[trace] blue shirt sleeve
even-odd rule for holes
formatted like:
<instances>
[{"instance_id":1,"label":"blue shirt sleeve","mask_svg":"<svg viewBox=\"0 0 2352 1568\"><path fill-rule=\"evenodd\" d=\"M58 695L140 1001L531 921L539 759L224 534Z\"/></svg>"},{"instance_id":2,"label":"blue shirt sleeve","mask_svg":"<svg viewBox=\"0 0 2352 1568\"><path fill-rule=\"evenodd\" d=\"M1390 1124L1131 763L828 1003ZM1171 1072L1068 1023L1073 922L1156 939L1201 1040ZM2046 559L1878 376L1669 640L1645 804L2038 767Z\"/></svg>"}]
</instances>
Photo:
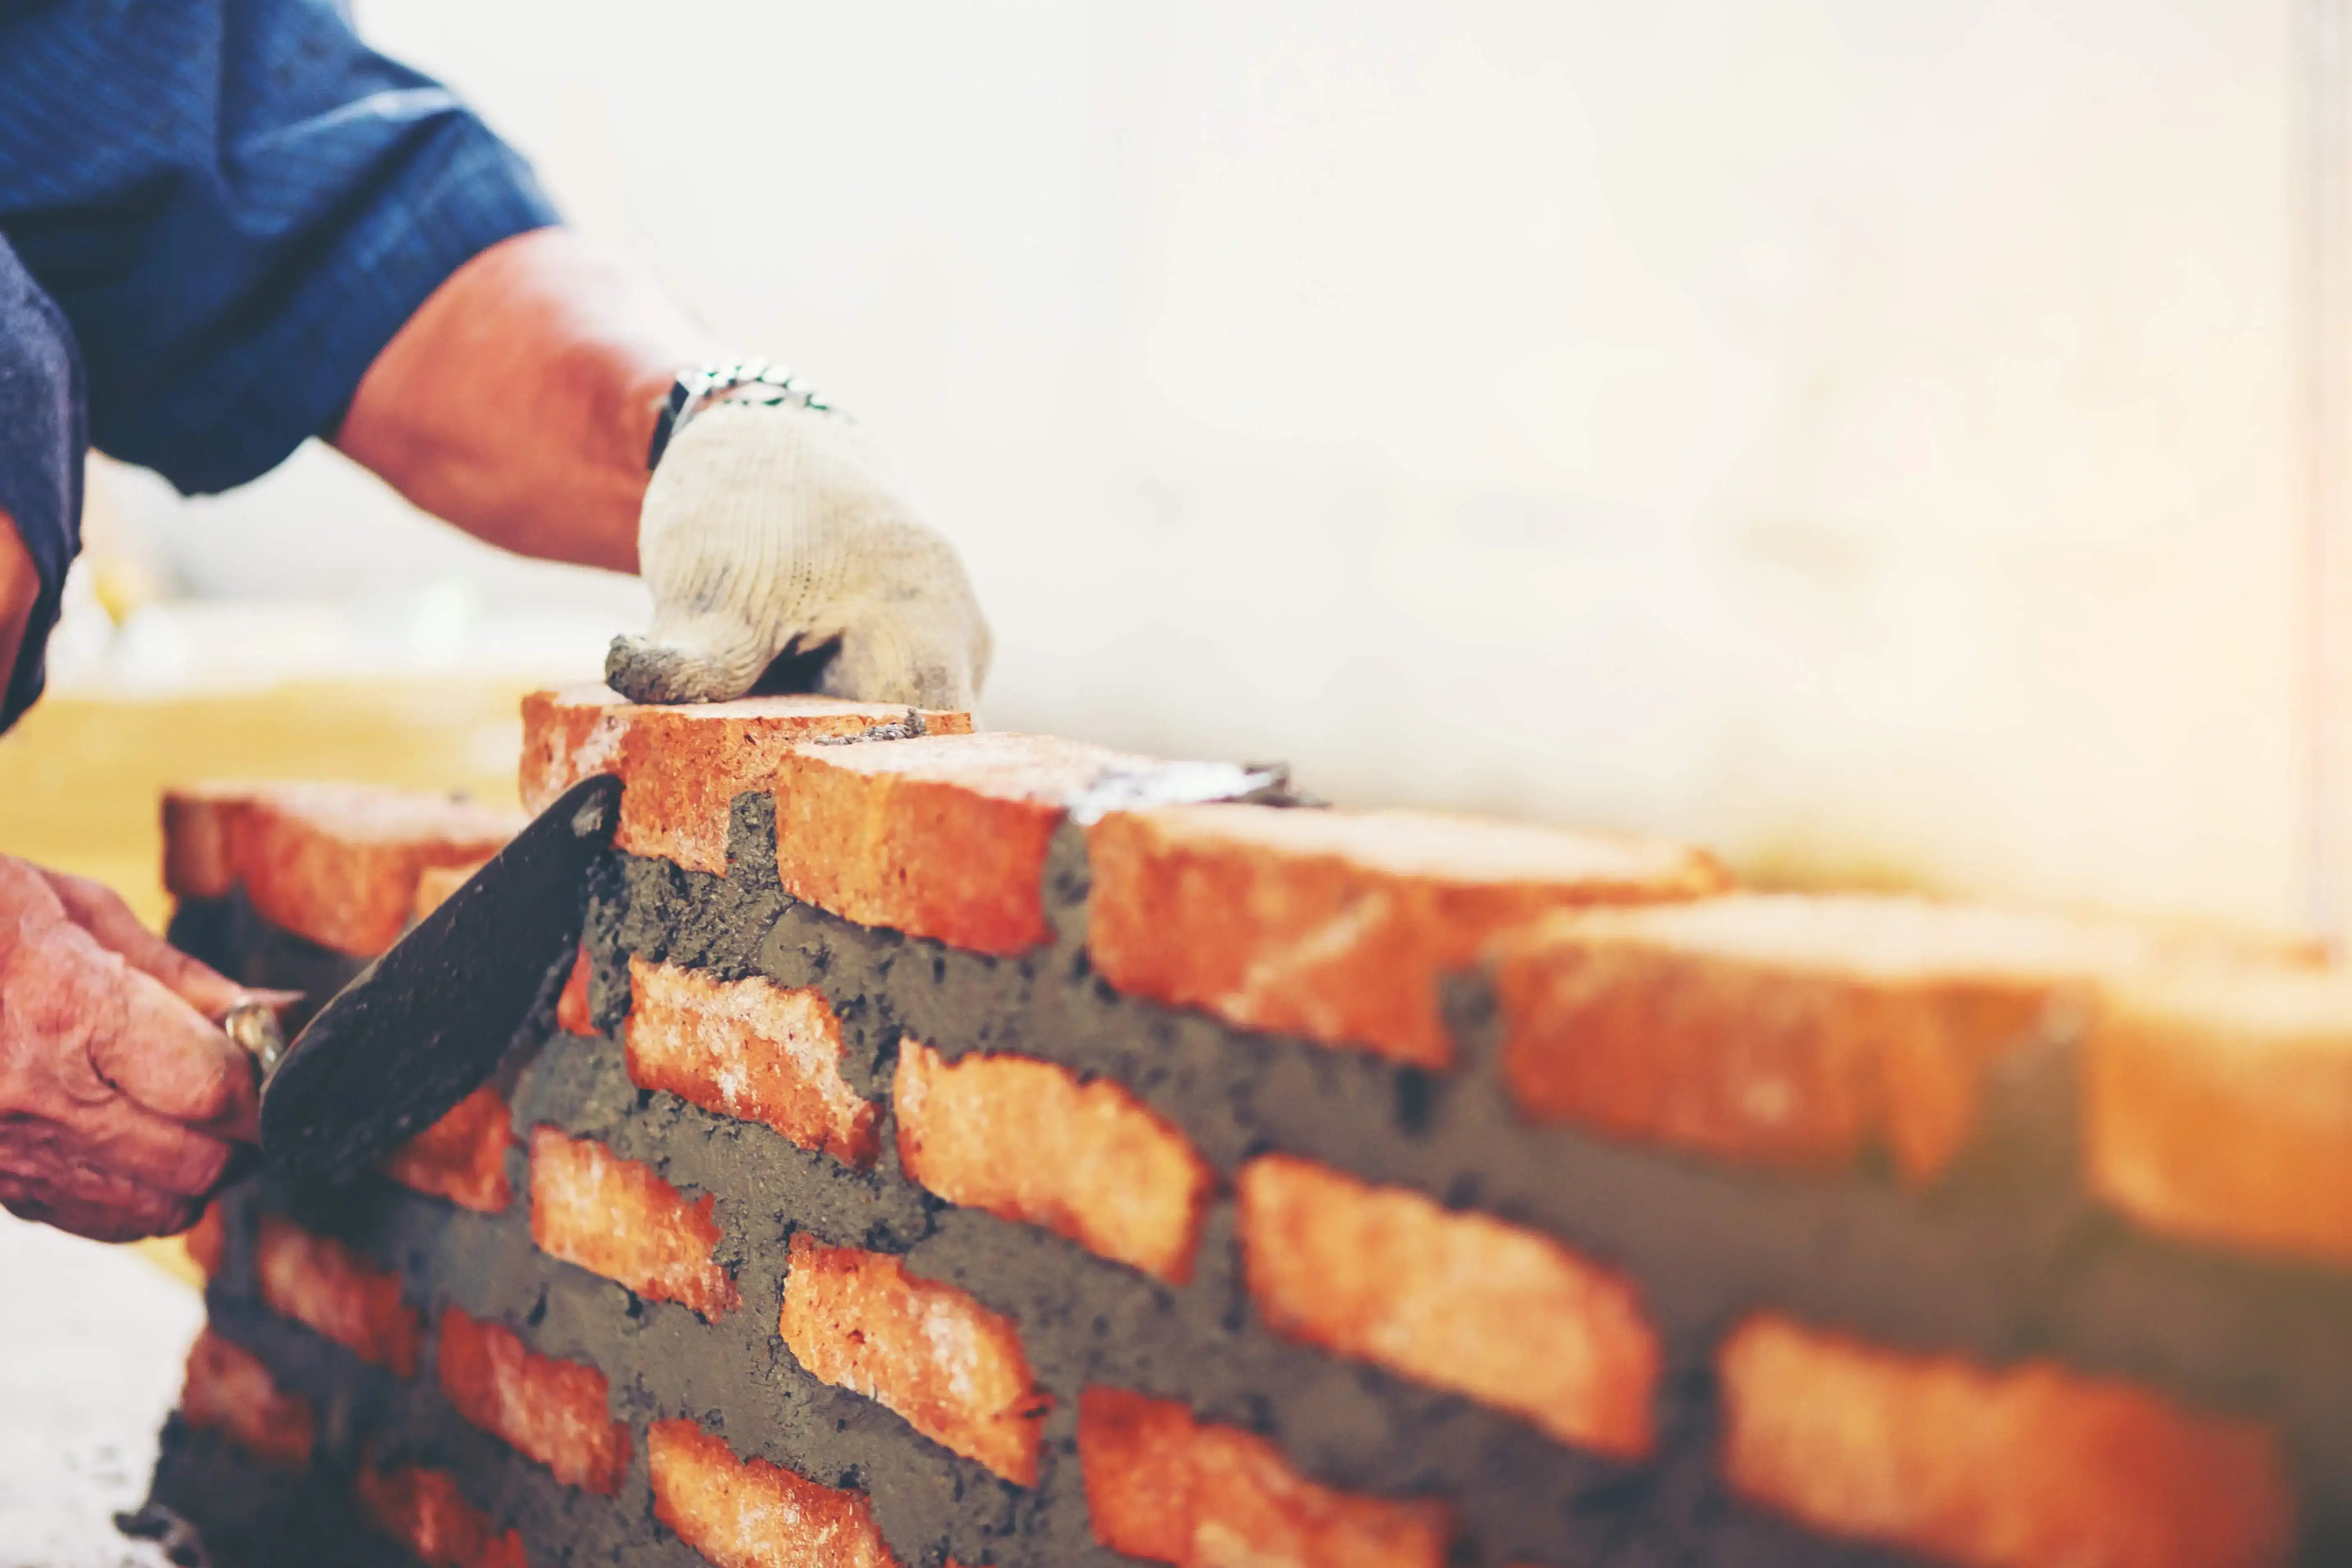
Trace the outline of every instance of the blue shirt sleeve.
<instances>
[{"instance_id":1,"label":"blue shirt sleeve","mask_svg":"<svg viewBox=\"0 0 2352 1568\"><path fill-rule=\"evenodd\" d=\"M556 221L527 165L441 85L369 49L329 0L0 0L0 233L70 323L86 369L89 440L108 454L159 471L185 492L223 490L265 473L309 437L331 432L374 355L448 274L492 243Z\"/></svg>"}]
</instances>

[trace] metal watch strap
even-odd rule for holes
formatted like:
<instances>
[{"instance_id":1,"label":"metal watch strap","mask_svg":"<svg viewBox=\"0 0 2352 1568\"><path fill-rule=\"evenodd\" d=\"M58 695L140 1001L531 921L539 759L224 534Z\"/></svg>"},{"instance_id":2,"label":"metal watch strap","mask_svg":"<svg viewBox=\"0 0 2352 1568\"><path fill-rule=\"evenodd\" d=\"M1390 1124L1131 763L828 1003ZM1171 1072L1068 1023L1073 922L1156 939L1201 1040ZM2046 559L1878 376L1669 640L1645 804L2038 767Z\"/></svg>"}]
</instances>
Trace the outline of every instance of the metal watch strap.
<instances>
[{"instance_id":1,"label":"metal watch strap","mask_svg":"<svg viewBox=\"0 0 2352 1568\"><path fill-rule=\"evenodd\" d=\"M767 406L791 405L822 412L835 412L814 389L786 368L757 361L739 360L679 373L659 409L647 458L649 471L656 465L674 435L704 409L721 400L752 403ZM749 389L761 389L746 396L730 396Z\"/></svg>"}]
</instances>

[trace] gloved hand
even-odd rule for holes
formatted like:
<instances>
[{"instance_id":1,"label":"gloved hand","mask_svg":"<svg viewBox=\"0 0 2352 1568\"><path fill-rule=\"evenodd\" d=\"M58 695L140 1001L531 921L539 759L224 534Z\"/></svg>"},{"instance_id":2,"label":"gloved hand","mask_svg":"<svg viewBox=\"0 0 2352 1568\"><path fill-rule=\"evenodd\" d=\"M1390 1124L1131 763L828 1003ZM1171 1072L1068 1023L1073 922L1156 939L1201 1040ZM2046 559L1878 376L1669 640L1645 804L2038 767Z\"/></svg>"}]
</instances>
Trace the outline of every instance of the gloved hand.
<instances>
[{"instance_id":1,"label":"gloved hand","mask_svg":"<svg viewBox=\"0 0 2352 1568\"><path fill-rule=\"evenodd\" d=\"M867 439L843 416L794 405L719 401L692 417L667 443L652 478L639 522L640 569L656 605L648 636L615 638L605 666L608 684L634 701L712 701L744 695L778 654L838 643L838 650L815 679L816 690L848 699L944 709L970 709L988 669L991 637L954 547L919 518Z\"/></svg>"},{"instance_id":2,"label":"gloved hand","mask_svg":"<svg viewBox=\"0 0 2352 1568\"><path fill-rule=\"evenodd\" d=\"M0 856L0 1206L99 1240L121 1240L185 1229L230 1159L233 1142L255 1138L257 1108L253 1068L247 1055L210 1022L252 994L148 932L118 898L100 885Z\"/></svg>"}]
</instances>

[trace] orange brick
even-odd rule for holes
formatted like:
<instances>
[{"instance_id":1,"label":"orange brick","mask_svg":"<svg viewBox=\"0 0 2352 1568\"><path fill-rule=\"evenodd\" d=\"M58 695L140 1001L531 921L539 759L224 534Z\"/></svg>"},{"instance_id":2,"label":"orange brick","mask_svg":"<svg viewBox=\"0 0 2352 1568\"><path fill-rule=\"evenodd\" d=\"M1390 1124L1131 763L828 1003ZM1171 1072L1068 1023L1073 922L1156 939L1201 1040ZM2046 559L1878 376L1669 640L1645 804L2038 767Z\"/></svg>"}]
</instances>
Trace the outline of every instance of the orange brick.
<instances>
[{"instance_id":1,"label":"orange brick","mask_svg":"<svg viewBox=\"0 0 2352 1568\"><path fill-rule=\"evenodd\" d=\"M313 1415L306 1399L281 1392L264 1363L242 1347L207 1328L201 1331L190 1352L179 1409L191 1427L220 1432L253 1456L271 1464L298 1469L309 1465L314 1436Z\"/></svg>"},{"instance_id":2,"label":"orange brick","mask_svg":"<svg viewBox=\"0 0 2352 1568\"><path fill-rule=\"evenodd\" d=\"M601 686L534 693L523 701L524 738L520 781L522 800L534 813L579 780L603 772L619 774L625 785L615 843L628 853L667 858L687 868L724 874L729 813L736 795L772 787L781 755L793 743L824 736L856 736L874 727L904 723L908 709L806 695L747 698L734 701L681 706L633 706ZM939 734L970 731L967 712L925 711L925 730Z\"/></svg>"},{"instance_id":3,"label":"orange brick","mask_svg":"<svg viewBox=\"0 0 2352 1568\"><path fill-rule=\"evenodd\" d=\"M1049 1229L1096 1252L1180 1285L1190 1280L1201 1226L1216 1182L1213 1172L1182 1134L1115 1080L1081 1081L1066 1068L1021 1057L969 1055L950 1066L919 1040L901 1043L894 1089L899 1154L907 1175L949 1201Z\"/></svg>"},{"instance_id":4,"label":"orange brick","mask_svg":"<svg viewBox=\"0 0 2352 1568\"><path fill-rule=\"evenodd\" d=\"M419 874L411 910L412 918L420 921L431 913L461 888L488 860L488 857L471 863L427 866Z\"/></svg>"},{"instance_id":5,"label":"orange brick","mask_svg":"<svg viewBox=\"0 0 2352 1568\"><path fill-rule=\"evenodd\" d=\"M358 1510L381 1532L406 1547L429 1568L529 1568L520 1535L512 1529L499 1534L487 1515L466 1500L454 1478L445 1471L413 1466L380 1468L372 1460L363 1462L352 1483Z\"/></svg>"},{"instance_id":6,"label":"orange brick","mask_svg":"<svg viewBox=\"0 0 2352 1568\"><path fill-rule=\"evenodd\" d=\"M2116 989L2085 1045L2086 1175L2093 1191L2141 1224L2176 1237L2337 1264L2352 1263L2352 981L2339 974L2234 972Z\"/></svg>"},{"instance_id":7,"label":"orange brick","mask_svg":"<svg viewBox=\"0 0 2352 1568\"><path fill-rule=\"evenodd\" d=\"M1160 763L1078 742L1031 735L983 732L849 746L802 746L784 752L776 775L779 873L786 892L849 920L999 955L1016 954L1049 941L1040 886L1048 844L1069 803L1108 775L1148 772Z\"/></svg>"},{"instance_id":8,"label":"orange brick","mask_svg":"<svg viewBox=\"0 0 2352 1568\"><path fill-rule=\"evenodd\" d=\"M445 1198L463 1207L483 1213L502 1213L512 1199L511 1184L506 1170L505 1153L511 1142L509 1108L494 1085L485 1084L468 1094L457 1106L388 1157L383 1170L389 1178L417 1192Z\"/></svg>"},{"instance_id":9,"label":"orange brick","mask_svg":"<svg viewBox=\"0 0 2352 1568\"><path fill-rule=\"evenodd\" d=\"M423 1327L418 1312L403 1300L398 1277L363 1260L341 1243L307 1231L279 1215L262 1217L256 1244L256 1267L260 1293L269 1309L302 1323L365 1360L408 1378L415 1373Z\"/></svg>"},{"instance_id":10,"label":"orange brick","mask_svg":"<svg viewBox=\"0 0 2352 1568\"><path fill-rule=\"evenodd\" d=\"M478 1321L454 1307L443 1309L436 1347L437 1379L452 1407L462 1416L547 1468L563 1483L605 1496L616 1496L629 1461L629 1428L607 1416L608 1379L596 1367L532 1352L513 1331L499 1324Z\"/></svg>"},{"instance_id":11,"label":"orange brick","mask_svg":"<svg viewBox=\"0 0 2352 1568\"><path fill-rule=\"evenodd\" d=\"M590 1005L589 985L593 967L584 946L578 953L559 994L556 1010L556 1023L561 1029L575 1035L589 1036L596 1033Z\"/></svg>"},{"instance_id":12,"label":"orange brick","mask_svg":"<svg viewBox=\"0 0 2352 1568\"><path fill-rule=\"evenodd\" d=\"M2285 1561L2293 1536L2292 1510L2274 1439L2258 1425L2186 1410L2168 1399L2124 1383L2091 1378L2037 1361L1996 1373L1954 1358L1899 1353L1765 1314L1741 1324L1718 1352L1726 1419L1721 1462L1735 1489L1751 1500L1833 1533L1979 1568L2255 1568Z\"/></svg>"},{"instance_id":13,"label":"orange brick","mask_svg":"<svg viewBox=\"0 0 2352 1568\"><path fill-rule=\"evenodd\" d=\"M1089 830L1089 953L1097 971L1118 990L1171 1005L1200 1008L1237 1027L1294 1034L1433 1068L1449 1065L1453 1049L1439 1014L1437 980L1444 972L1468 967L1493 936L1549 911L1590 905L1686 899L1723 889L1727 875L1705 853L1663 841L1404 811L1307 811L1214 804L1109 814Z\"/></svg>"},{"instance_id":14,"label":"orange brick","mask_svg":"<svg viewBox=\"0 0 2352 1568\"><path fill-rule=\"evenodd\" d=\"M648 1430L647 1457L656 1517L718 1568L898 1568L873 1520L868 1500L863 1493L828 1488L761 1458L739 1459L726 1442L687 1419L654 1422Z\"/></svg>"},{"instance_id":15,"label":"orange brick","mask_svg":"<svg viewBox=\"0 0 2352 1568\"><path fill-rule=\"evenodd\" d=\"M1183 1405L1111 1387L1087 1387L1080 1398L1078 1445L1087 1504L1097 1539L1114 1552L1187 1568L1223 1568L1240 1563L1279 1563L1299 1568L1436 1568L1446 1561L1453 1523L1448 1508L1433 1501L1395 1501L1334 1491L1299 1478L1268 1439L1233 1427L1197 1423Z\"/></svg>"},{"instance_id":16,"label":"orange brick","mask_svg":"<svg viewBox=\"0 0 2352 1568\"><path fill-rule=\"evenodd\" d=\"M911 1277L897 1257L857 1249L824 1247L803 1232L793 1237L778 1329L801 1365L821 1381L864 1394L898 1414L919 1432L1023 1487L1035 1484L1040 1432L1052 1401L1035 1385L1015 1323L952 1286Z\"/></svg>"},{"instance_id":17,"label":"orange brick","mask_svg":"<svg viewBox=\"0 0 2352 1568\"><path fill-rule=\"evenodd\" d=\"M1662 1350L1630 1280L1545 1237L1484 1215L1449 1211L1417 1192L1371 1185L1305 1160L1272 1154L1250 1162L1237 1180L1238 1222L1247 1283L1260 1311L1276 1332L1384 1366L1413 1381L1463 1394L1524 1418L1559 1440L1622 1459L1646 1458L1655 1447L1651 1404L1661 1369Z\"/></svg>"},{"instance_id":18,"label":"orange brick","mask_svg":"<svg viewBox=\"0 0 2352 1568\"><path fill-rule=\"evenodd\" d=\"M1494 973L1505 1022L1505 1080L1522 1110L1541 1120L1572 1122L1607 1135L1769 1166L1814 1171L1848 1168L1872 1146L1887 1148L1904 1177L1923 1184L1941 1174L1977 1132L1987 1071L1995 1061L2087 1005L2092 982L2178 954L2137 927L1900 898L1742 894L1684 904L1561 915L1505 942Z\"/></svg>"},{"instance_id":19,"label":"orange brick","mask_svg":"<svg viewBox=\"0 0 2352 1568\"><path fill-rule=\"evenodd\" d=\"M362 784L270 784L188 787L165 796L166 881L181 897L217 897L240 885L262 917L289 931L351 955L373 956L393 944L412 915L423 873L430 867L478 864L498 850L522 824L520 816L429 794Z\"/></svg>"},{"instance_id":20,"label":"orange brick","mask_svg":"<svg viewBox=\"0 0 2352 1568\"><path fill-rule=\"evenodd\" d=\"M621 1158L593 1139L571 1139L551 1126L534 1128L530 1144L531 1229L535 1243L549 1254L615 1281L648 1300L675 1301L713 1322L741 1304L734 1281L710 1257L722 1232L712 1216L716 1200L709 1194L691 1203L646 1165Z\"/></svg>"},{"instance_id":21,"label":"orange brick","mask_svg":"<svg viewBox=\"0 0 2352 1568\"><path fill-rule=\"evenodd\" d=\"M207 1205L182 1239L189 1258L208 1279L217 1277L223 1263L226 1246L226 1224L219 1204L215 1202Z\"/></svg>"},{"instance_id":22,"label":"orange brick","mask_svg":"<svg viewBox=\"0 0 2352 1568\"><path fill-rule=\"evenodd\" d=\"M764 1123L803 1147L824 1152L859 1169L869 1167L878 1152L876 1108L851 1089L840 1070L842 1042L838 1022L824 997L814 989L786 989L757 977L726 983L691 970L631 958L632 1005L624 1031L629 1077L642 1089L667 1090L715 1113Z\"/></svg>"}]
</instances>

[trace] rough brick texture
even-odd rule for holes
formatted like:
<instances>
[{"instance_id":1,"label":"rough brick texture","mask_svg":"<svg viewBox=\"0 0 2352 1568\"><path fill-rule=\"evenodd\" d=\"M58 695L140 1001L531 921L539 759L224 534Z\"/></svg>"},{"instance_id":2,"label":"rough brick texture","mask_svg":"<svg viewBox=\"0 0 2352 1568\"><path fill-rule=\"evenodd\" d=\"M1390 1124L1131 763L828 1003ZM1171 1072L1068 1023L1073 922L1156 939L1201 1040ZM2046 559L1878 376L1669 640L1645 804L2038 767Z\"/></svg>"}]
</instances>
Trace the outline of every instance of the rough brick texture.
<instances>
[{"instance_id":1,"label":"rough brick texture","mask_svg":"<svg viewBox=\"0 0 2352 1568\"><path fill-rule=\"evenodd\" d=\"M629 1461L630 1444L628 1426L608 1418L606 1376L594 1367L533 1352L511 1329L478 1320L455 1308L443 1309L436 1347L436 1374L444 1394L459 1415L547 1468L563 1483L606 1496L616 1495Z\"/></svg>"},{"instance_id":2,"label":"rough brick texture","mask_svg":"<svg viewBox=\"0 0 2352 1568\"><path fill-rule=\"evenodd\" d=\"M310 1233L279 1215L268 1215L259 1224L256 1245L256 1270L260 1295L273 1310L301 1322L365 1360L405 1377L415 1375L423 1330L419 1313L403 1300L399 1277L363 1260L340 1242Z\"/></svg>"},{"instance_id":3,"label":"rough brick texture","mask_svg":"<svg viewBox=\"0 0 2352 1568\"><path fill-rule=\"evenodd\" d=\"M1049 841L1071 802L1111 776L1148 774L1158 763L1099 747L1040 736L985 732L854 746L805 745L784 752L776 775L779 873L787 892L845 918L1001 956L1017 954L1048 940L1040 884Z\"/></svg>"},{"instance_id":4,"label":"rough brick texture","mask_svg":"<svg viewBox=\"0 0 2352 1568\"><path fill-rule=\"evenodd\" d=\"M905 725L910 710L806 695L749 698L729 702L672 707L631 705L601 686L535 693L525 700L520 794L534 813L572 784L599 773L616 773L625 785L615 842L625 851L670 860L689 869L724 873L729 811L737 794L772 787L782 754L796 742L826 736L856 737L875 728ZM945 734L970 731L970 715L960 712L923 711L919 718L926 731Z\"/></svg>"},{"instance_id":5,"label":"rough brick texture","mask_svg":"<svg viewBox=\"0 0 2352 1568\"><path fill-rule=\"evenodd\" d=\"M683 967L630 960L632 1002L624 1034L630 1079L642 1089L667 1090L718 1114L764 1123L804 1148L818 1150L860 1169L872 1165L878 1150L875 1107L853 1091L841 1073L841 1030L829 1003L814 988L785 989L757 976L730 983Z\"/></svg>"},{"instance_id":6,"label":"rough brick texture","mask_svg":"<svg viewBox=\"0 0 2352 1568\"><path fill-rule=\"evenodd\" d=\"M1366 1184L1316 1163L1286 1156L1265 1156L1246 1165L1236 1184L1247 1286L1260 1311L1277 1332L1382 1365L1416 1381L1469 1396L1522 1417L1562 1441L1622 1459L1645 1458L1655 1445L1651 1405L1662 1363L1659 1343L1629 1280L1542 1236L1475 1213L1451 1212L1417 1193Z\"/></svg>"},{"instance_id":7,"label":"rough brick texture","mask_svg":"<svg viewBox=\"0 0 2352 1568\"><path fill-rule=\"evenodd\" d=\"M1925 1183L1945 1171L1978 1129L1988 1068L2087 1002L2092 982L2149 963L2158 951L2136 931L2034 914L1871 896L1736 895L1680 905L1567 914L1507 943L1495 976L1506 1019L1505 1069L1509 1089L1526 1111L1619 1137L1761 1164L1823 1171L1850 1167L1874 1146L1886 1149L1906 1178Z\"/></svg>"},{"instance_id":8,"label":"rough brick texture","mask_svg":"<svg viewBox=\"0 0 2352 1568\"><path fill-rule=\"evenodd\" d=\"M740 1459L724 1440L683 1419L653 1422L647 1438L648 1467L656 1517L709 1562L724 1568L898 1568L898 1563L874 1524L867 1499L861 1493L828 1488L758 1458Z\"/></svg>"},{"instance_id":9,"label":"rough brick texture","mask_svg":"<svg viewBox=\"0 0 2352 1568\"><path fill-rule=\"evenodd\" d=\"M166 884L178 898L217 898L241 886L257 912L272 923L320 944L355 956L372 956L391 946L412 916L421 878L429 867L478 864L496 852L523 823L514 812L367 784L198 787L165 796Z\"/></svg>"},{"instance_id":10,"label":"rough brick texture","mask_svg":"<svg viewBox=\"0 0 2352 1568\"><path fill-rule=\"evenodd\" d=\"M2040 1362L1993 1373L1952 1358L1900 1354L1768 1315L1750 1320L1730 1336L1719 1355L1726 1411L1722 1463L1733 1487L1749 1500L1836 1534L1899 1547L1972 1568L2259 1568L2284 1561L2292 1535L2291 1508L2273 1442L2255 1425L2190 1411L2131 1384L2084 1377Z\"/></svg>"},{"instance_id":11,"label":"rough brick texture","mask_svg":"<svg viewBox=\"0 0 2352 1568\"><path fill-rule=\"evenodd\" d=\"M1299 1478L1267 1440L1235 1428L1196 1422L1181 1404L1099 1385L1080 1397L1078 1444L1087 1504L1097 1539L1118 1552L1186 1568L1224 1568L1239 1564L1284 1564L1290 1568L1436 1568L1446 1561L1452 1523L1448 1509L1430 1501L1394 1501L1340 1493Z\"/></svg>"},{"instance_id":12,"label":"rough brick texture","mask_svg":"<svg viewBox=\"0 0 2352 1568\"><path fill-rule=\"evenodd\" d=\"M454 1477L444 1471L413 1465L382 1468L371 1462L362 1464L353 1479L353 1497L362 1515L381 1532L408 1548L428 1568L529 1568L522 1542L516 1531L498 1531L489 1518L465 1499Z\"/></svg>"},{"instance_id":13,"label":"rough brick texture","mask_svg":"<svg viewBox=\"0 0 2352 1568\"><path fill-rule=\"evenodd\" d=\"M257 1356L208 1327L200 1332L190 1352L179 1406L181 1415L192 1427L219 1432L267 1464L299 1468L310 1461L314 1435L313 1415L307 1400L281 1391L265 1364Z\"/></svg>"},{"instance_id":14,"label":"rough brick texture","mask_svg":"<svg viewBox=\"0 0 2352 1568\"><path fill-rule=\"evenodd\" d=\"M535 1127L530 1143L531 1234L538 1246L550 1254L617 1282L647 1300L675 1301L712 1321L741 1305L734 1281L710 1257L720 1236L713 1194L691 1202L644 1164L620 1158L593 1139L572 1139L551 1126Z\"/></svg>"},{"instance_id":15,"label":"rough brick texture","mask_svg":"<svg viewBox=\"0 0 2352 1568\"><path fill-rule=\"evenodd\" d=\"M952 1286L912 1277L898 1258L856 1248L824 1247L803 1232L793 1236L778 1329L793 1354L813 1376L865 1394L904 1418L915 1430L1022 1486L1034 1484L1041 1430L1052 1401L1036 1386L1015 1324Z\"/></svg>"},{"instance_id":16,"label":"rough brick texture","mask_svg":"<svg viewBox=\"0 0 2352 1568\"><path fill-rule=\"evenodd\" d=\"M1437 977L1472 963L1489 939L1549 911L1590 905L1686 899L1723 889L1728 879L1705 853L1657 840L1572 832L1424 813L1307 811L1214 804L1109 814L1087 832L1093 882L1087 941L1094 965L1118 989L1168 1004L1200 1008L1238 1027L1296 1034L1327 1044L1361 1047L1426 1067L1446 1066L1452 1047L1438 1012Z\"/></svg>"},{"instance_id":17,"label":"rough brick texture","mask_svg":"<svg viewBox=\"0 0 2352 1568\"><path fill-rule=\"evenodd\" d=\"M2086 1043L2087 1180L2099 1194L2148 1228L2186 1239L2352 1265L2352 982L2338 974L2284 974L2187 977L2158 985L2118 989Z\"/></svg>"},{"instance_id":18,"label":"rough brick texture","mask_svg":"<svg viewBox=\"0 0 2352 1568\"><path fill-rule=\"evenodd\" d=\"M1020 1057L969 1055L950 1065L921 1041L901 1041L893 1092L901 1166L907 1175L949 1201L1047 1228L1095 1251L1179 1286L1190 1279L1200 1227L1215 1184L1213 1173L1183 1135L1121 1085L1103 1079L1085 1083L1065 1068Z\"/></svg>"},{"instance_id":19,"label":"rough brick texture","mask_svg":"<svg viewBox=\"0 0 2352 1568\"><path fill-rule=\"evenodd\" d=\"M419 1192L446 1199L461 1206L483 1213L502 1213L513 1196L506 1164L506 1152L512 1142L509 1108L494 1085L486 1084L470 1092L457 1106L388 1157L383 1169L389 1178Z\"/></svg>"}]
</instances>

